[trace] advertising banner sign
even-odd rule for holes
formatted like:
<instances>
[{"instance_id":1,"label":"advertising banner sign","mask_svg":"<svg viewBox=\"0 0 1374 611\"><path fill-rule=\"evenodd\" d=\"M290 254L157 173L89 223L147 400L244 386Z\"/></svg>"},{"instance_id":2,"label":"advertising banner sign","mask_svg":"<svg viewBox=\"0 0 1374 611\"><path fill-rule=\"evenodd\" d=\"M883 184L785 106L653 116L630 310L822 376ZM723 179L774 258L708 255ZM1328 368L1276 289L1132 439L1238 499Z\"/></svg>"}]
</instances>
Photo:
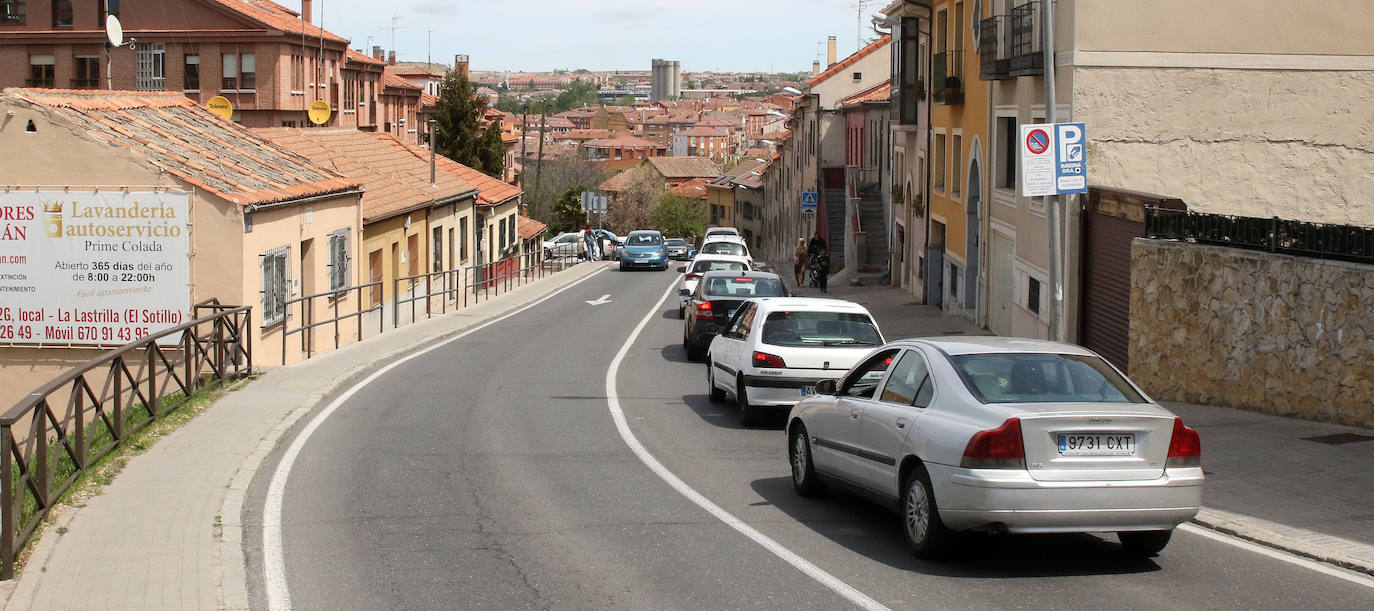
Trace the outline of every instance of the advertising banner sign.
<instances>
[{"instance_id":1,"label":"advertising banner sign","mask_svg":"<svg viewBox=\"0 0 1374 611\"><path fill-rule=\"evenodd\" d=\"M149 334L187 322L190 297L188 193L177 191L0 191L0 345L113 346L133 342Z\"/></svg>"}]
</instances>

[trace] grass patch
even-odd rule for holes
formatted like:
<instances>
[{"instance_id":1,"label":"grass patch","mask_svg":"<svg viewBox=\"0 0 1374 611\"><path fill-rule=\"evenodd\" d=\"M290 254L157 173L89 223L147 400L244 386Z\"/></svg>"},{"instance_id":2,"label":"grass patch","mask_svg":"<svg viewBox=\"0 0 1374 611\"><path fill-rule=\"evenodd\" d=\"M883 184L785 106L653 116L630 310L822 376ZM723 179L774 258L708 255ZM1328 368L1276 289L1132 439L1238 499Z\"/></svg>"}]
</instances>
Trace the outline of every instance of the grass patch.
<instances>
[{"instance_id":1,"label":"grass patch","mask_svg":"<svg viewBox=\"0 0 1374 611\"><path fill-rule=\"evenodd\" d=\"M89 499L98 495L123 469L131 458L146 451L159 439L178 429L202 413L226 394L241 388L262 374L254 373L244 378L186 396L177 394L159 400L159 416L151 421L145 406L141 404L126 406L123 411L125 437L124 441L80 473L70 487L57 498L37 529L16 555L15 572L16 578L28 560L35 544L66 508L84 506ZM60 483L76 472L76 465L60 441L52 441L47 448L49 460L56 461L53 483ZM84 433L88 441L89 452L95 453L113 443L113 432L101 418L86 424ZM23 495L18 520L20 530L39 512L37 500L19 481L18 465L12 468L17 493ZM66 528L58 528L58 534L65 534ZM136 426L143 427L130 433Z\"/></svg>"}]
</instances>

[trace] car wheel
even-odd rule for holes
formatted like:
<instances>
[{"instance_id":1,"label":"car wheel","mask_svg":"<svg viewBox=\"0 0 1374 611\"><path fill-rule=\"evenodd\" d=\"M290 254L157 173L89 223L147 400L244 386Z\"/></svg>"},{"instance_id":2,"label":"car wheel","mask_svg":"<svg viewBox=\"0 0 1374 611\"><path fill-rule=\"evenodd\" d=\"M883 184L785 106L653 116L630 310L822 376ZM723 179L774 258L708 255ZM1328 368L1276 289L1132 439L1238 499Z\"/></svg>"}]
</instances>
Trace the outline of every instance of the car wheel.
<instances>
[{"instance_id":1,"label":"car wheel","mask_svg":"<svg viewBox=\"0 0 1374 611\"><path fill-rule=\"evenodd\" d=\"M685 307L680 305L680 306L678 310L678 318L681 319L685 319Z\"/></svg>"},{"instance_id":2,"label":"car wheel","mask_svg":"<svg viewBox=\"0 0 1374 611\"><path fill-rule=\"evenodd\" d=\"M1153 531L1126 531L1116 533L1123 547L1130 553L1145 556L1154 555L1161 551L1169 542L1172 534L1172 530L1157 530Z\"/></svg>"},{"instance_id":3,"label":"car wheel","mask_svg":"<svg viewBox=\"0 0 1374 611\"><path fill-rule=\"evenodd\" d=\"M708 381L708 397L711 402L716 403L724 402L725 394L723 390L717 387L714 381L714 371L715 367L714 362L708 355L707 361Z\"/></svg>"},{"instance_id":4,"label":"car wheel","mask_svg":"<svg viewBox=\"0 0 1374 611\"><path fill-rule=\"evenodd\" d=\"M684 345L688 359L692 361L701 361L705 356L705 348L697 345L688 338L684 338Z\"/></svg>"},{"instance_id":5,"label":"car wheel","mask_svg":"<svg viewBox=\"0 0 1374 611\"><path fill-rule=\"evenodd\" d=\"M759 417L758 410L750 405L747 395L747 392L742 375L737 376L736 396L740 419L741 424L747 427L751 427L758 424Z\"/></svg>"},{"instance_id":6,"label":"car wheel","mask_svg":"<svg viewBox=\"0 0 1374 611\"><path fill-rule=\"evenodd\" d=\"M624 271L626 270L626 266L622 259L619 265L619 267L620 271Z\"/></svg>"},{"instance_id":7,"label":"car wheel","mask_svg":"<svg viewBox=\"0 0 1374 611\"><path fill-rule=\"evenodd\" d=\"M928 474L923 466L917 465L907 477L902 496L902 510L903 530L908 544L918 557L926 559L937 559L946 551L952 534L944 525L939 515L938 508Z\"/></svg>"},{"instance_id":8,"label":"car wheel","mask_svg":"<svg viewBox=\"0 0 1374 611\"><path fill-rule=\"evenodd\" d=\"M804 425L798 424L793 430L788 452L792 470L792 479L795 491L801 496L808 497L816 497L824 493L826 487L824 482L820 481L815 472L807 433Z\"/></svg>"}]
</instances>

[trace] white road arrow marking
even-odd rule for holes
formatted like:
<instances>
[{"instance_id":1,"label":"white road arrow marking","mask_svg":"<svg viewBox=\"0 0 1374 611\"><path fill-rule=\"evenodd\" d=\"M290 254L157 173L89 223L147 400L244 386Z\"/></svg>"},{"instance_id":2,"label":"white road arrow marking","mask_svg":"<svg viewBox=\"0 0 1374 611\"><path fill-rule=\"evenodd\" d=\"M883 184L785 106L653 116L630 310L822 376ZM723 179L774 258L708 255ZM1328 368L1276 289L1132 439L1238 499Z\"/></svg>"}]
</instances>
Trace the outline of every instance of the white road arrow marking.
<instances>
[{"instance_id":1,"label":"white road arrow marking","mask_svg":"<svg viewBox=\"0 0 1374 611\"><path fill-rule=\"evenodd\" d=\"M593 305L600 305L611 302L609 294L605 294L596 300L587 300L586 303Z\"/></svg>"}]
</instances>

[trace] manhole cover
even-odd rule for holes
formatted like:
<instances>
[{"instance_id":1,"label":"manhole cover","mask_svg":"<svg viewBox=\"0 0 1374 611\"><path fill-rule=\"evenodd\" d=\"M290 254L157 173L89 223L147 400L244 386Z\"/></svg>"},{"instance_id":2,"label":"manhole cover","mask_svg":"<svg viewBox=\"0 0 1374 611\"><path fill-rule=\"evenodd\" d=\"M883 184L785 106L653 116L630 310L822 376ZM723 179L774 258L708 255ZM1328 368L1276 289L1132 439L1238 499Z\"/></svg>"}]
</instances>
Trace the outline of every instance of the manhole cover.
<instances>
[{"instance_id":1,"label":"manhole cover","mask_svg":"<svg viewBox=\"0 0 1374 611\"><path fill-rule=\"evenodd\" d=\"M1334 434L1302 438L1306 440L1332 445L1336 445L1374 440L1374 436L1352 433L1340 433Z\"/></svg>"}]
</instances>

